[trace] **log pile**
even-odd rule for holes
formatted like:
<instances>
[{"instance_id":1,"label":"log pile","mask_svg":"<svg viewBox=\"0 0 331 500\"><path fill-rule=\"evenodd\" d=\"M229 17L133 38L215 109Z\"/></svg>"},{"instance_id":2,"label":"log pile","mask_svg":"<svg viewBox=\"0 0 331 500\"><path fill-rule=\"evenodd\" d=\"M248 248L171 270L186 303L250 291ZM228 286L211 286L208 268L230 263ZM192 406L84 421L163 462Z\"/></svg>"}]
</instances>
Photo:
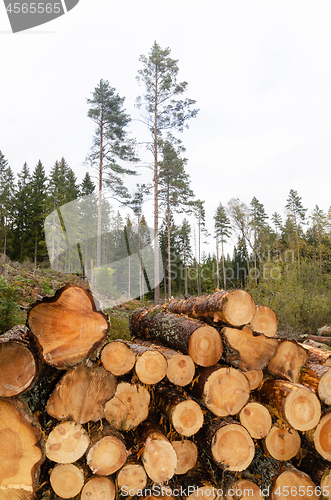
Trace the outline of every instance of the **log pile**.
<instances>
[{"instance_id":1,"label":"log pile","mask_svg":"<svg viewBox=\"0 0 331 500\"><path fill-rule=\"evenodd\" d=\"M114 500L123 497L179 497L192 500L199 496L228 500L250 497L280 499L301 497L305 499L329 498L331 459L331 425L330 354L310 346L277 337L277 316L269 308L255 305L251 296L243 290L218 291L211 295L183 300L172 300L163 306L133 311L130 319L131 341L108 341L109 322L106 315L97 310L90 292L76 286L65 286L52 298L46 298L33 305L28 312L27 326L16 327L0 337L0 500L41 500L69 498Z\"/></svg>"}]
</instances>

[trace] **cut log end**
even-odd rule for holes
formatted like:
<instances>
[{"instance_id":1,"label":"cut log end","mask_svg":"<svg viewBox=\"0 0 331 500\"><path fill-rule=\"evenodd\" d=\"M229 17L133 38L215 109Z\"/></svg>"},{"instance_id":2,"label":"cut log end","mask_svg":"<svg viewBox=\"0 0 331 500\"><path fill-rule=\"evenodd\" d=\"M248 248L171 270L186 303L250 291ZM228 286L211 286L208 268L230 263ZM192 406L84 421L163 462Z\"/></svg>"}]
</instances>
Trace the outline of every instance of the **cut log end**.
<instances>
[{"instance_id":1,"label":"cut log end","mask_svg":"<svg viewBox=\"0 0 331 500\"><path fill-rule=\"evenodd\" d=\"M50 482L52 487L54 491L59 497L67 499L68 498L72 498L79 494L84 484L84 475L81 469L72 464L59 464L54 467L50 475Z\"/></svg>"},{"instance_id":2,"label":"cut log end","mask_svg":"<svg viewBox=\"0 0 331 500\"><path fill-rule=\"evenodd\" d=\"M263 498L262 492L258 485L253 482L249 480L240 480L233 482L227 492L227 499L232 500L240 500L245 499L258 500L262 500Z\"/></svg>"},{"instance_id":3,"label":"cut log end","mask_svg":"<svg viewBox=\"0 0 331 500\"><path fill-rule=\"evenodd\" d=\"M267 408L261 404L256 402L250 402L242 409L239 416L241 424L247 429L250 434L252 438L261 439L265 437L269 432L271 428L272 422L271 416Z\"/></svg>"},{"instance_id":4,"label":"cut log end","mask_svg":"<svg viewBox=\"0 0 331 500\"><path fill-rule=\"evenodd\" d=\"M193 379L195 372L195 366L193 361L191 357L183 354L178 354L174 356L167 360L168 365L166 374L169 381L175 385L183 387L189 384Z\"/></svg>"},{"instance_id":5,"label":"cut log end","mask_svg":"<svg viewBox=\"0 0 331 500\"><path fill-rule=\"evenodd\" d=\"M166 376L167 370L167 362L164 356L160 352L154 351L146 351L137 357L135 368L136 373L140 381L145 384L155 384L162 380Z\"/></svg>"},{"instance_id":6,"label":"cut log end","mask_svg":"<svg viewBox=\"0 0 331 500\"><path fill-rule=\"evenodd\" d=\"M11 397L19 394L28 388L32 383L36 375L37 368L34 356L26 346L14 342L10 343L9 342L0 344L0 396Z\"/></svg>"},{"instance_id":7,"label":"cut log end","mask_svg":"<svg viewBox=\"0 0 331 500\"><path fill-rule=\"evenodd\" d=\"M297 385L295 390L291 391L286 400L284 408L285 416L290 425L295 429L302 431L310 430L317 426L321 416L321 406L318 398L312 391L302 386Z\"/></svg>"},{"instance_id":8,"label":"cut log end","mask_svg":"<svg viewBox=\"0 0 331 500\"><path fill-rule=\"evenodd\" d=\"M152 434L147 438L142 455L144 467L149 478L157 484L165 482L173 477L177 464L177 458L176 453L169 441L165 437L160 434Z\"/></svg>"},{"instance_id":9,"label":"cut log end","mask_svg":"<svg viewBox=\"0 0 331 500\"><path fill-rule=\"evenodd\" d=\"M90 441L87 433L81 425L71 421L67 421L56 426L49 435L46 444L46 457L55 462L65 464L74 462L82 457L88 448Z\"/></svg>"},{"instance_id":10,"label":"cut log end","mask_svg":"<svg viewBox=\"0 0 331 500\"><path fill-rule=\"evenodd\" d=\"M256 305L255 312L250 324L252 328L255 332L263 333L266 337L273 337L277 334L278 322L277 317L274 311L268 307L260 305Z\"/></svg>"},{"instance_id":11,"label":"cut log end","mask_svg":"<svg viewBox=\"0 0 331 500\"><path fill-rule=\"evenodd\" d=\"M203 485L195 487L195 491L192 493L187 497L182 497L187 499L188 500L203 500L205 497L209 500L216 500L220 497L217 496L217 488L211 483L208 483L208 482Z\"/></svg>"},{"instance_id":12,"label":"cut log end","mask_svg":"<svg viewBox=\"0 0 331 500\"><path fill-rule=\"evenodd\" d=\"M101 353L101 361L105 369L106 370L112 373L116 376L120 376L125 374L129 372L134 366L135 362L135 356L131 349L124 343L119 341L114 341L107 344L103 349Z\"/></svg>"},{"instance_id":13,"label":"cut log end","mask_svg":"<svg viewBox=\"0 0 331 500\"><path fill-rule=\"evenodd\" d=\"M255 452L254 442L246 429L238 424L229 424L217 430L213 440L211 449L213 457L216 463L226 470L233 471L241 471L246 469L253 459Z\"/></svg>"},{"instance_id":14,"label":"cut log end","mask_svg":"<svg viewBox=\"0 0 331 500\"><path fill-rule=\"evenodd\" d=\"M298 496L305 500L318 500L319 496L316 492L316 486L307 475L299 471L286 470L278 476L273 485L270 492L272 500L298 500Z\"/></svg>"},{"instance_id":15,"label":"cut log end","mask_svg":"<svg viewBox=\"0 0 331 500\"><path fill-rule=\"evenodd\" d=\"M81 493L81 500L114 500L116 491L114 483L111 479L104 477L94 477L87 482L84 486Z\"/></svg>"},{"instance_id":16,"label":"cut log end","mask_svg":"<svg viewBox=\"0 0 331 500\"><path fill-rule=\"evenodd\" d=\"M275 376L283 378L294 383L298 383L300 378L300 370L308 361L308 355L304 348L295 342L286 340L280 343L278 347L275 355L270 361L268 365L268 371Z\"/></svg>"},{"instance_id":17,"label":"cut log end","mask_svg":"<svg viewBox=\"0 0 331 500\"><path fill-rule=\"evenodd\" d=\"M222 310L219 315L221 321L230 325L239 327L245 325L249 323L253 317L255 313L255 304L253 299L250 294L243 290L233 290L228 292L223 304Z\"/></svg>"},{"instance_id":18,"label":"cut log end","mask_svg":"<svg viewBox=\"0 0 331 500\"><path fill-rule=\"evenodd\" d=\"M195 330L190 337L188 349L189 354L194 362L200 366L207 367L212 366L218 362L222 355L223 349L222 340L217 330L209 325L205 325Z\"/></svg>"},{"instance_id":19,"label":"cut log end","mask_svg":"<svg viewBox=\"0 0 331 500\"><path fill-rule=\"evenodd\" d=\"M287 461L296 456L300 450L301 440L298 432L294 429L279 428L275 426L272 427L265 440L265 445L267 449L271 456L277 460L283 461Z\"/></svg>"},{"instance_id":20,"label":"cut log end","mask_svg":"<svg viewBox=\"0 0 331 500\"><path fill-rule=\"evenodd\" d=\"M198 456L198 451L197 447L193 441L188 440L180 440L172 441L171 443L176 453L177 457L177 466L175 470L175 474L183 475L187 473L191 469L195 466Z\"/></svg>"},{"instance_id":21,"label":"cut log end","mask_svg":"<svg viewBox=\"0 0 331 500\"><path fill-rule=\"evenodd\" d=\"M329 461L331 461L331 438L330 440L331 432L331 412L327 412L321 419L314 433L314 445L317 452L324 458Z\"/></svg>"},{"instance_id":22,"label":"cut log end","mask_svg":"<svg viewBox=\"0 0 331 500\"><path fill-rule=\"evenodd\" d=\"M108 401L105 405L104 415L108 422L114 427L119 430L130 430L135 428L147 418L149 412L150 394L148 390L143 386L123 382L118 384L114 397Z\"/></svg>"},{"instance_id":23,"label":"cut log end","mask_svg":"<svg viewBox=\"0 0 331 500\"><path fill-rule=\"evenodd\" d=\"M147 483L147 476L145 470L143 466L139 464L131 464L129 463L120 470L117 475L117 481L118 487L124 496L128 495L133 496L137 494L139 490L143 490Z\"/></svg>"},{"instance_id":24,"label":"cut log end","mask_svg":"<svg viewBox=\"0 0 331 500\"><path fill-rule=\"evenodd\" d=\"M111 475L123 466L127 458L127 451L123 442L115 436L105 436L95 443L90 449L87 455L87 463L93 473L103 476Z\"/></svg>"},{"instance_id":25,"label":"cut log end","mask_svg":"<svg viewBox=\"0 0 331 500\"><path fill-rule=\"evenodd\" d=\"M202 427L204 419L203 413L198 403L190 399L180 402L174 409L172 413L172 423L176 431L180 434L184 436L191 436L198 432L198 430Z\"/></svg>"},{"instance_id":26,"label":"cut log end","mask_svg":"<svg viewBox=\"0 0 331 500\"><path fill-rule=\"evenodd\" d=\"M263 380L263 376L264 376L262 368L258 370L252 370L245 372L245 376L248 378L250 386L251 391L257 389Z\"/></svg>"},{"instance_id":27,"label":"cut log end","mask_svg":"<svg viewBox=\"0 0 331 500\"><path fill-rule=\"evenodd\" d=\"M225 417L223 416L234 415L238 413L248 401L250 393L250 389L248 380L245 375L238 370L230 367L221 367L213 372L208 378L204 386L203 396L203 400L208 409L218 416Z\"/></svg>"}]
</instances>

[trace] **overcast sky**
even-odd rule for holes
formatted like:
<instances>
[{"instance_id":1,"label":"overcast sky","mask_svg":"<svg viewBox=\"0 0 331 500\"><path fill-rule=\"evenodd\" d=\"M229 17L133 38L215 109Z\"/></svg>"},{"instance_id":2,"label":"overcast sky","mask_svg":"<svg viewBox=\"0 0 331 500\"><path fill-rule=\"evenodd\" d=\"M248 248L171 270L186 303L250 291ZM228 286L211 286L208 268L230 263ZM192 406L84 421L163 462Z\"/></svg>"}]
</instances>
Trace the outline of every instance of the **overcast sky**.
<instances>
[{"instance_id":1,"label":"overcast sky","mask_svg":"<svg viewBox=\"0 0 331 500\"><path fill-rule=\"evenodd\" d=\"M86 171L84 160L91 146L94 128L87 114L86 100L102 77L125 98L125 108L133 119L139 119L139 111L134 107L135 99L143 90L136 81L137 72L141 67L139 55L148 54L155 39L164 48L168 46L180 69L179 79L188 81L187 97L195 99L200 110L197 118L191 120L189 129L180 135L185 147L192 188L198 198L206 201L206 214L211 231L216 208L220 201L225 205L234 196L249 204L254 195L263 205L269 215L276 211L284 217L284 208L290 189L297 190L305 207L311 212L316 204L326 212L331 205L331 145L331 1L279 0L168 0L163 2L152 0L80 0L79 4L67 14L45 25L20 33L12 34L3 3L0 4L1 81L0 106L0 149L17 174L26 161L32 171L40 158L48 173L56 160L64 156L81 181ZM131 131L138 141L148 140L148 135L138 121L133 121ZM138 182L151 179L150 171L145 171Z\"/></svg>"}]
</instances>

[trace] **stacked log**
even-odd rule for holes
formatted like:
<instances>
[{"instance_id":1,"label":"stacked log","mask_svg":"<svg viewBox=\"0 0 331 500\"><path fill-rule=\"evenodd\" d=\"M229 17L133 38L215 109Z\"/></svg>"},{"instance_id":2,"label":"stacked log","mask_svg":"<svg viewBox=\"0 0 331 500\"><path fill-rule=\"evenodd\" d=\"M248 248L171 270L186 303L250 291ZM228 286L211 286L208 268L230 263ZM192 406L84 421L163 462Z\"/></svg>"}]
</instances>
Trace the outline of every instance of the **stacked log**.
<instances>
[{"instance_id":1,"label":"stacked log","mask_svg":"<svg viewBox=\"0 0 331 500\"><path fill-rule=\"evenodd\" d=\"M211 499L267 498L278 499L288 497L318 498L321 492L327 499L331 466L331 412L327 408L331 403L329 355L308 346L276 337L277 317L270 308L255 305L251 296L243 290L222 291L206 296L170 302L152 309L137 309L130 318L131 341L108 341L108 319L95 305L90 292L75 286L65 286L52 297L35 303L28 312L27 327L17 327L0 337L0 500L44 500L53 498L114 499L120 496L156 498L160 496L191 498L204 495ZM318 473L309 470L314 462Z\"/></svg>"}]
</instances>

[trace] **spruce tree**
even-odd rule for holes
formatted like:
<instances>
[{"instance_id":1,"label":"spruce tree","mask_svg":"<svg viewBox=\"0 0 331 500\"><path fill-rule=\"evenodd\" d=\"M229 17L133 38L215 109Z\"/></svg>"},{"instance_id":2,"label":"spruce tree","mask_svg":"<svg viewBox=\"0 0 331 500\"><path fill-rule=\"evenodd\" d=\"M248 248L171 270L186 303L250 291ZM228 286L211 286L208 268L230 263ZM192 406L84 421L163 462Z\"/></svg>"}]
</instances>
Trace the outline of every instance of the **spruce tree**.
<instances>
[{"instance_id":1,"label":"spruce tree","mask_svg":"<svg viewBox=\"0 0 331 500\"><path fill-rule=\"evenodd\" d=\"M231 234L231 227L230 220L227 214L225 207L220 203L217 208L216 213L214 217L214 222L216 241L216 252L217 274L217 288L219 288L219 273L218 264L219 260L218 251L218 244L221 243L222 270L223 276L223 286L226 291L226 275L225 271L224 250L224 243L226 243L226 238L229 238Z\"/></svg>"},{"instance_id":2,"label":"spruce tree","mask_svg":"<svg viewBox=\"0 0 331 500\"><path fill-rule=\"evenodd\" d=\"M15 196L14 205L15 216L13 234L14 232L14 244L15 258L21 261L28 256L28 241L29 219L29 215L31 199L30 190L31 177L27 163L24 163L21 172L18 174L17 191Z\"/></svg>"},{"instance_id":3,"label":"spruce tree","mask_svg":"<svg viewBox=\"0 0 331 500\"><path fill-rule=\"evenodd\" d=\"M40 159L32 175L29 193L30 194L29 215L30 222L28 231L33 248L30 250L33 256L35 268L37 265L38 261L45 257L46 253L45 252L44 225L44 221L47 214L47 208L48 204L47 195L47 180L44 167Z\"/></svg>"},{"instance_id":4,"label":"spruce tree","mask_svg":"<svg viewBox=\"0 0 331 500\"><path fill-rule=\"evenodd\" d=\"M7 248L10 235L10 229L13 221L14 211L14 197L15 193L14 174L12 170L4 156L0 150L0 231L1 251L6 255L8 249Z\"/></svg>"},{"instance_id":5,"label":"spruce tree","mask_svg":"<svg viewBox=\"0 0 331 500\"><path fill-rule=\"evenodd\" d=\"M301 227L300 222L301 224L304 222L307 209L304 208L302 204L301 198L295 190L291 189L287 201L286 207L289 216L293 222L295 230L297 251L298 264L299 274L300 272L300 259L299 238L299 231Z\"/></svg>"}]
</instances>

